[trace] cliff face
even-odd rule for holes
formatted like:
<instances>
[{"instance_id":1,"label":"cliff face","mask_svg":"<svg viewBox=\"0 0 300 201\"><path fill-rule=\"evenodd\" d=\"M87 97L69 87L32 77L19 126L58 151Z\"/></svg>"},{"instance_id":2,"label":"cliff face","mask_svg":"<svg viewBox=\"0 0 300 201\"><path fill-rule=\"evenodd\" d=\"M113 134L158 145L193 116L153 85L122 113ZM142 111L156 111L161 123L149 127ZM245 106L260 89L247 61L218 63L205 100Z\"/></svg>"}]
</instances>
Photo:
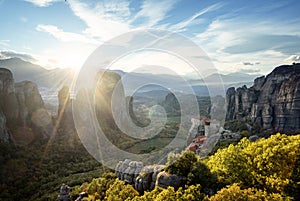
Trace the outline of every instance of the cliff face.
<instances>
[{"instance_id":1,"label":"cliff face","mask_svg":"<svg viewBox=\"0 0 300 201\"><path fill-rule=\"evenodd\" d=\"M67 136L71 137L74 133L75 132L75 128L73 116L72 107L72 101L73 101L70 97L69 87L65 86L63 87L62 87L58 93L58 99L59 103L58 110L58 128L62 129L63 133L67 134Z\"/></svg>"},{"instance_id":2,"label":"cliff face","mask_svg":"<svg viewBox=\"0 0 300 201\"><path fill-rule=\"evenodd\" d=\"M12 138L17 142L19 138L23 142L24 140L29 143L33 138L34 133L39 135L44 138L49 136L53 130L52 118L45 108L44 103L38 90L37 85L29 81L25 81L15 84L12 73L8 69L0 68L0 141L4 142L8 142ZM24 138L29 138L30 135L31 140Z\"/></svg>"},{"instance_id":3,"label":"cliff face","mask_svg":"<svg viewBox=\"0 0 300 201\"><path fill-rule=\"evenodd\" d=\"M286 65L275 68L269 75L256 78L252 87L248 88L245 86L236 89L232 88L229 88L226 94L227 108L226 120L238 120L250 123L253 126L257 126L261 129L283 132L294 132L300 129L300 64L295 64L293 65Z\"/></svg>"},{"instance_id":4,"label":"cliff face","mask_svg":"<svg viewBox=\"0 0 300 201\"><path fill-rule=\"evenodd\" d=\"M8 142L10 138L10 136L7 130L7 119L12 119L17 116L18 108L14 107L17 101L16 100L14 88L14 82L12 74L9 70L2 68L0 68L0 142Z\"/></svg>"}]
</instances>

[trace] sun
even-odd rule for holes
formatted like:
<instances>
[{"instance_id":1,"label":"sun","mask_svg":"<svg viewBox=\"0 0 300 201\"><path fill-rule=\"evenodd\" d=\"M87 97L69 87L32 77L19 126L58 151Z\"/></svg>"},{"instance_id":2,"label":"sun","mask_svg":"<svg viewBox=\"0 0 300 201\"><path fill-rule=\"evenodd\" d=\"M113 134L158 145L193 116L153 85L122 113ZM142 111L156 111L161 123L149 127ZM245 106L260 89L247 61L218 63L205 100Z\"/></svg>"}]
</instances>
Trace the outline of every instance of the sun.
<instances>
[{"instance_id":1,"label":"sun","mask_svg":"<svg viewBox=\"0 0 300 201\"><path fill-rule=\"evenodd\" d=\"M85 45L81 45L72 43L70 44L61 44L57 46L45 50L40 54L39 55L38 59L38 63L42 66L49 69L62 68L70 68L76 70L74 71L79 71L89 56L94 50L97 46L87 44Z\"/></svg>"}]
</instances>

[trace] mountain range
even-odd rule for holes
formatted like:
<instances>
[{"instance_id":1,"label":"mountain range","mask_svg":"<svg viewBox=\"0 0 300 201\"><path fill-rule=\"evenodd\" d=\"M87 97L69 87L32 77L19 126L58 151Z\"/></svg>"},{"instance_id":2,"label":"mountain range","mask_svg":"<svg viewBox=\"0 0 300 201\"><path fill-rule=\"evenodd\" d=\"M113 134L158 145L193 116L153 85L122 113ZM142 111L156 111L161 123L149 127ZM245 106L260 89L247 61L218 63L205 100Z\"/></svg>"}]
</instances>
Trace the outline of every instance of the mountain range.
<instances>
[{"instance_id":1,"label":"mountain range","mask_svg":"<svg viewBox=\"0 0 300 201\"><path fill-rule=\"evenodd\" d=\"M63 85L68 85L71 83L74 76L75 71L67 67L66 69L58 68L49 70L43 67L21 59L16 57L13 58L5 59L0 60L0 67L5 68L11 70L14 76L15 83L16 82L24 81L26 80L31 81L35 83L40 87L57 88L59 88Z\"/></svg>"},{"instance_id":2,"label":"mountain range","mask_svg":"<svg viewBox=\"0 0 300 201\"><path fill-rule=\"evenodd\" d=\"M184 93L190 90L190 86L197 96L203 96L216 95L222 92L223 84L225 89L225 90L230 87L236 87L244 85L251 86L256 75L251 75L243 73L217 74L213 74L208 76L203 79L191 79L187 77L162 74L141 73L131 72L125 72L121 70L111 70L121 75L126 95L131 95L137 91L147 96L147 92L155 91L157 87L155 86L159 85L165 88L165 91L172 90L178 91ZM49 70L41 66L15 57L15 58L4 59L0 60L0 67L10 69L14 76L15 81L18 82L25 80L31 81L37 84L45 101L50 103L57 104L56 99L50 98L57 95L58 90L65 86L70 86L75 76L75 70L68 68L64 69L58 68ZM221 78L224 82L215 84L215 80L219 80ZM210 94L213 90L214 94ZM140 90L142 86L143 91ZM207 86L210 86L208 90Z\"/></svg>"}]
</instances>

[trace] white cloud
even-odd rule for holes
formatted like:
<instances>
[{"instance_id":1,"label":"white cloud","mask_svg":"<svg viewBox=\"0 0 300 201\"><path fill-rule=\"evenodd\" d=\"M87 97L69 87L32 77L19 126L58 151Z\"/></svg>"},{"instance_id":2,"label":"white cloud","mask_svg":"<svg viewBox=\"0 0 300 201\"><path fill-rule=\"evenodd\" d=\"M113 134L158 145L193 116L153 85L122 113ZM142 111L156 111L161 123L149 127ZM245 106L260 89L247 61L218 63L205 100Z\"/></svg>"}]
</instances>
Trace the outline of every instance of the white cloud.
<instances>
[{"instance_id":1,"label":"white cloud","mask_svg":"<svg viewBox=\"0 0 300 201\"><path fill-rule=\"evenodd\" d=\"M74 14L82 20L86 24L87 28L83 30L81 34L66 32L52 25L40 25L36 28L41 31L45 31L49 33L62 41L69 41L73 40L85 42L90 40L92 38L98 41L105 41L119 35L138 28L150 28L155 26L162 20L167 17L167 13L171 10L176 2L172 0L160 1L144 0L141 6L141 10L134 15L131 13L130 6L130 2L127 0L105 0L100 2L92 3L83 2L79 0L68 0L69 5ZM137 20L142 20L142 25L134 25ZM190 18L189 23L194 20Z\"/></svg>"},{"instance_id":2,"label":"white cloud","mask_svg":"<svg viewBox=\"0 0 300 201\"><path fill-rule=\"evenodd\" d=\"M243 73L249 74L256 75L260 73L260 69L256 68L240 68L238 72Z\"/></svg>"},{"instance_id":3,"label":"white cloud","mask_svg":"<svg viewBox=\"0 0 300 201\"><path fill-rule=\"evenodd\" d=\"M36 30L46 32L50 34L54 37L61 41L66 42L81 42L86 43L99 44L99 42L93 39L88 38L81 34L78 34L70 32L66 32L62 30L55 26L51 25L45 25L41 24L36 27Z\"/></svg>"},{"instance_id":4,"label":"white cloud","mask_svg":"<svg viewBox=\"0 0 300 201\"><path fill-rule=\"evenodd\" d=\"M231 18L229 19L224 16L219 16L219 18L213 21L204 32L197 35L195 40L207 53L214 62L215 66L224 73L233 72L237 72L245 66L241 61L260 61L260 63L255 65L260 69L262 73L268 73L275 67L284 63L283 60L293 53L299 52L300 32L299 22L294 20L288 21L276 21L268 20L262 21L247 19L241 19Z\"/></svg>"},{"instance_id":5,"label":"white cloud","mask_svg":"<svg viewBox=\"0 0 300 201\"><path fill-rule=\"evenodd\" d=\"M10 40L0 40L0 46L3 46L8 47L9 45Z\"/></svg>"},{"instance_id":6,"label":"white cloud","mask_svg":"<svg viewBox=\"0 0 300 201\"><path fill-rule=\"evenodd\" d=\"M25 61L31 62L35 62L37 61L35 57L27 53L11 51L12 50L3 50L1 51L0 52L0 59L5 59L16 58L14 57L19 58Z\"/></svg>"},{"instance_id":7,"label":"white cloud","mask_svg":"<svg viewBox=\"0 0 300 201\"><path fill-rule=\"evenodd\" d=\"M260 64L260 62L253 62L245 61L241 63L246 66L251 66Z\"/></svg>"},{"instance_id":8,"label":"white cloud","mask_svg":"<svg viewBox=\"0 0 300 201\"><path fill-rule=\"evenodd\" d=\"M176 31L184 31L184 27L185 28L189 26L195 25L204 21L203 19L197 19L201 16L209 12L215 11L216 10L222 7L223 5L219 3L217 3L205 8L202 10L198 12L188 19L184 21L182 21L176 24L171 26L170 29Z\"/></svg>"},{"instance_id":9,"label":"white cloud","mask_svg":"<svg viewBox=\"0 0 300 201\"><path fill-rule=\"evenodd\" d=\"M25 0L23 1L29 2L39 7L46 7L56 2L63 1L65 0Z\"/></svg>"},{"instance_id":10,"label":"white cloud","mask_svg":"<svg viewBox=\"0 0 300 201\"><path fill-rule=\"evenodd\" d=\"M300 60L300 56L298 55L292 55L290 56L283 61L292 62L299 62Z\"/></svg>"},{"instance_id":11,"label":"white cloud","mask_svg":"<svg viewBox=\"0 0 300 201\"><path fill-rule=\"evenodd\" d=\"M202 22L203 21L199 17L207 12L211 12L220 8L223 4L218 3L203 9L185 21L183 21L169 27L168 24L161 24L160 22L170 17L168 14L173 8L177 1L171 0L158 1L148 0L143 1L139 11L135 15L131 11L129 0L107 0L87 3L80 0L68 0L69 5L74 14L82 20L86 24L87 28L80 33L75 33L67 32L52 25L38 25L36 30L44 31L49 33L61 41L68 41L95 42L92 40L101 41L106 41L116 36L138 28L166 28L169 30L175 30L180 31L189 26ZM40 5L48 5L53 1L48 0L43 3L39 1L31 1L39 4Z\"/></svg>"},{"instance_id":12,"label":"white cloud","mask_svg":"<svg viewBox=\"0 0 300 201\"><path fill-rule=\"evenodd\" d=\"M143 19L144 22L140 25L143 27L148 28L153 27L153 26L158 24L161 20L165 19L168 13L174 6L177 2L176 0L163 0L165 1L159 0L145 0L142 5L140 10L133 19L132 22L133 23L139 19Z\"/></svg>"},{"instance_id":13,"label":"white cloud","mask_svg":"<svg viewBox=\"0 0 300 201\"><path fill-rule=\"evenodd\" d=\"M70 7L75 15L79 17L83 21L84 21L88 28L83 31L83 33L92 37L98 38L102 40L107 40L113 37L126 32L130 30L130 24L126 21L130 15L129 2L125 0L121 1L112 1L107 4L103 2L99 2L95 5L89 5L80 1L74 0L69 0Z\"/></svg>"}]
</instances>

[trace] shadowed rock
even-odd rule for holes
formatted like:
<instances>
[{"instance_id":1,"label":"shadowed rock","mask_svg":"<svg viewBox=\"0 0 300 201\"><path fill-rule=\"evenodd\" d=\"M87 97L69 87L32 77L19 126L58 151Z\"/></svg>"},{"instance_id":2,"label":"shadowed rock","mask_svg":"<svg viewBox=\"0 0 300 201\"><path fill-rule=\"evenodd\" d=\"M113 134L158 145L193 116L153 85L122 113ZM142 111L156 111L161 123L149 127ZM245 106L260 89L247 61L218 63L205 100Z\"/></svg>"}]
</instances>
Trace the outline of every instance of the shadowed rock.
<instances>
[{"instance_id":1,"label":"shadowed rock","mask_svg":"<svg viewBox=\"0 0 300 201\"><path fill-rule=\"evenodd\" d=\"M300 64L296 64L292 65L286 65L275 68L268 76L256 78L252 87L248 88L244 86L237 89L229 88L226 95L227 111L226 120L238 120L246 122L250 122L250 124L264 130L268 130L271 132L279 132L292 133L300 130Z\"/></svg>"},{"instance_id":2,"label":"shadowed rock","mask_svg":"<svg viewBox=\"0 0 300 201\"><path fill-rule=\"evenodd\" d=\"M53 131L53 127L52 118L45 108L44 103L39 92L37 85L34 83L29 81L25 81L15 84L14 81L13 76L10 70L2 68L0 68L0 137L1 141L8 142L8 139L12 139L16 143L22 142L22 144L26 144L32 142L36 138L48 138ZM7 130L11 131L9 136Z\"/></svg>"}]
</instances>

